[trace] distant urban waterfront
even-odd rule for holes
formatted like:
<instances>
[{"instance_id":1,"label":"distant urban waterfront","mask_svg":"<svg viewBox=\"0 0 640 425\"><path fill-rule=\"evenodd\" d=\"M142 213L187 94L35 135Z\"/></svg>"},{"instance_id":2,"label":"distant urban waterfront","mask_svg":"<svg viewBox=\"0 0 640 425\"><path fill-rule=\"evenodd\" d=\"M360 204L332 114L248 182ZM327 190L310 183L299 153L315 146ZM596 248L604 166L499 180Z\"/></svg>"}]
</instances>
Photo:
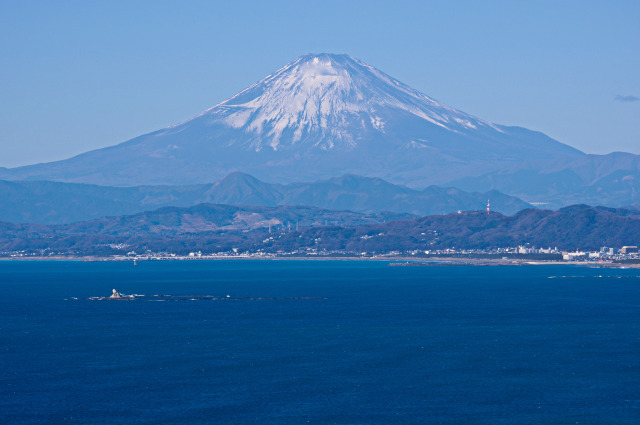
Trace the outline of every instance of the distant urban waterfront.
<instances>
[{"instance_id":1,"label":"distant urban waterfront","mask_svg":"<svg viewBox=\"0 0 640 425\"><path fill-rule=\"evenodd\" d=\"M486 249L457 249L453 248L437 250L394 250L383 252L358 252L343 250L318 250L314 249L272 252L256 251L241 251L235 248L225 252L205 253L201 251L193 251L186 254L170 252L152 252L138 253L133 251L123 254L104 256L85 256L47 250L0 252L0 260L71 260L94 261L131 261L194 260L287 259L310 260L333 260L338 259L361 260L406 261L418 264L437 262L476 265L524 265L561 263L577 265L607 267L640 267L640 253L637 246L625 246L618 248L602 247L598 250L577 249L573 251L560 250L556 248L538 248L527 245L514 247ZM125 249L127 246L113 245L115 249Z\"/></svg>"},{"instance_id":2,"label":"distant urban waterfront","mask_svg":"<svg viewBox=\"0 0 640 425\"><path fill-rule=\"evenodd\" d=\"M169 424L247 423L386 424L429 423L504 424L636 424L640 414L640 398L637 391L640 374L640 270L557 266L471 267L390 267L386 261L222 261L132 262L0 261L0 365L0 406L5 424L63 423L92 424L164 423ZM112 288L133 299L88 299L112 295Z\"/></svg>"}]
</instances>

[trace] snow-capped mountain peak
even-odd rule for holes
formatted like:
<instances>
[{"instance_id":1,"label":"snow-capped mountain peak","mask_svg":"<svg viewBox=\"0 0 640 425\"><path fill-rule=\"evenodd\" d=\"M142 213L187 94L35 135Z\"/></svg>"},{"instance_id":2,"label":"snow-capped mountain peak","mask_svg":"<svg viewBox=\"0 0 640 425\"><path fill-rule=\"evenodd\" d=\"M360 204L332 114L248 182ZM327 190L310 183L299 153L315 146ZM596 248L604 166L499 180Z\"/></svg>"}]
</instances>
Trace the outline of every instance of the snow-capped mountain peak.
<instances>
[{"instance_id":1,"label":"snow-capped mountain peak","mask_svg":"<svg viewBox=\"0 0 640 425\"><path fill-rule=\"evenodd\" d=\"M258 151L266 147L278 150L302 143L329 149L338 146L349 149L378 133L385 133L385 126L399 115L412 117L450 131L457 131L492 125L442 104L394 79L371 66L347 55L323 54L311 54L301 57L226 101L201 114L215 124L223 124L242 131L249 137L252 148Z\"/></svg>"},{"instance_id":2,"label":"snow-capped mountain peak","mask_svg":"<svg viewBox=\"0 0 640 425\"><path fill-rule=\"evenodd\" d=\"M241 171L270 182L308 181L348 174L377 177L415 187L452 181L467 176L477 176L527 161L577 157L583 154L542 134L521 128L495 125L445 105L349 55L311 54L299 58L229 99L184 122L130 140L115 146L89 152L64 161L36 165L0 172L0 177L45 179L118 185L203 183L217 180L234 171Z\"/></svg>"}]
</instances>

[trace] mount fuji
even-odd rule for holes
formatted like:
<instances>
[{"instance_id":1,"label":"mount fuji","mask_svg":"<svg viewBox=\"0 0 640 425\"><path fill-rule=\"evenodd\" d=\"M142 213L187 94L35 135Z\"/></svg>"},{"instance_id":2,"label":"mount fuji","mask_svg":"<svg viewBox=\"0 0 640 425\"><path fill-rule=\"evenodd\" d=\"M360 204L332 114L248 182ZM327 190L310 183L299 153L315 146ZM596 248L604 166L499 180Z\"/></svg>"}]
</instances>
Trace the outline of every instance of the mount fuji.
<instances>
[{"instance_id":1,"label":"mount fuji","mask_svg":"<svg viewBox=\"0 0 640 425\"><path fill-rule=\"evenodd\" d=\"M490 173L527 161L545 161L559 158L576 159L586 154L535 131L490 123L443 104L353 57L333 54L310 54L299 58L229 99L184 122L144 135L114 146L88 152L66 160L0 170L0 178L12 180L48 180L126 186L146 184L191 184L213 182L234 171L247 173L266 181L282 183L323 179L349 174L383 178L397 184L419 187Z\"/></svg>"}]
</instances>

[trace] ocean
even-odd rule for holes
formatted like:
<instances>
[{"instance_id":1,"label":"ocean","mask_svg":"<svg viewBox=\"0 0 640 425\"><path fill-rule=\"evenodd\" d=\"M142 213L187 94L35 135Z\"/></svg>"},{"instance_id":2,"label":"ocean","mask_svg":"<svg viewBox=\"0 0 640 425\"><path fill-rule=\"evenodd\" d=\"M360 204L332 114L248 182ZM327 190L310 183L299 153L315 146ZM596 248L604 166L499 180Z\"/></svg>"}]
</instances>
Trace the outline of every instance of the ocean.
<instances>
[{"instance_id":1,"label":"ocean","mask_svg":"<svg viewBox=\"0 0 640 425\"><path fill-rule=\"evenodd\" d=\"M465 266L390 267L386 261L292 261L227 260L221 261L140 261L136 267L131 262L0 261L0 423L6 424L524 424L640 424L640 269L605 269L558 265L481 267ZM110 295L113 288L125 294L143 294L151 296L128 301L85 299ZM151 297L156 294L188 297Z\"/></svg>"}]
</instances>

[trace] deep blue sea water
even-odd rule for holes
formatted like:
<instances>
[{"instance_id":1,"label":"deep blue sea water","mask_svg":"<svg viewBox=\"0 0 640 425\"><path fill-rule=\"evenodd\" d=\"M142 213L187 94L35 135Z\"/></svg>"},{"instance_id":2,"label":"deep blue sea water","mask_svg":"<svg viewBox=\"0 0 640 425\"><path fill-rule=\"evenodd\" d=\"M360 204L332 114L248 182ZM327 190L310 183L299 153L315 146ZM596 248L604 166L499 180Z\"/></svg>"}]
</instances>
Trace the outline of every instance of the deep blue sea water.
<instances>
[{"instance_id":1,"label":"deep blue sea water","mask_svg":"<svg viewBox=\"0 0 640 425\"><path fill-rule=\"evenodd\" d=\"M595 269L566 266L475 267L460 266L390 267L383 262L317 261L193 261L125 263L117 262L0 262L0 422L4 424L306 424L640 424L640 269ZM124 293L281 298L256 300L134 301L90 301L71 297L109 296L113 287ZM320 299L294 299L290 297L316 297Z\"/></svg>"}]
</instances>

